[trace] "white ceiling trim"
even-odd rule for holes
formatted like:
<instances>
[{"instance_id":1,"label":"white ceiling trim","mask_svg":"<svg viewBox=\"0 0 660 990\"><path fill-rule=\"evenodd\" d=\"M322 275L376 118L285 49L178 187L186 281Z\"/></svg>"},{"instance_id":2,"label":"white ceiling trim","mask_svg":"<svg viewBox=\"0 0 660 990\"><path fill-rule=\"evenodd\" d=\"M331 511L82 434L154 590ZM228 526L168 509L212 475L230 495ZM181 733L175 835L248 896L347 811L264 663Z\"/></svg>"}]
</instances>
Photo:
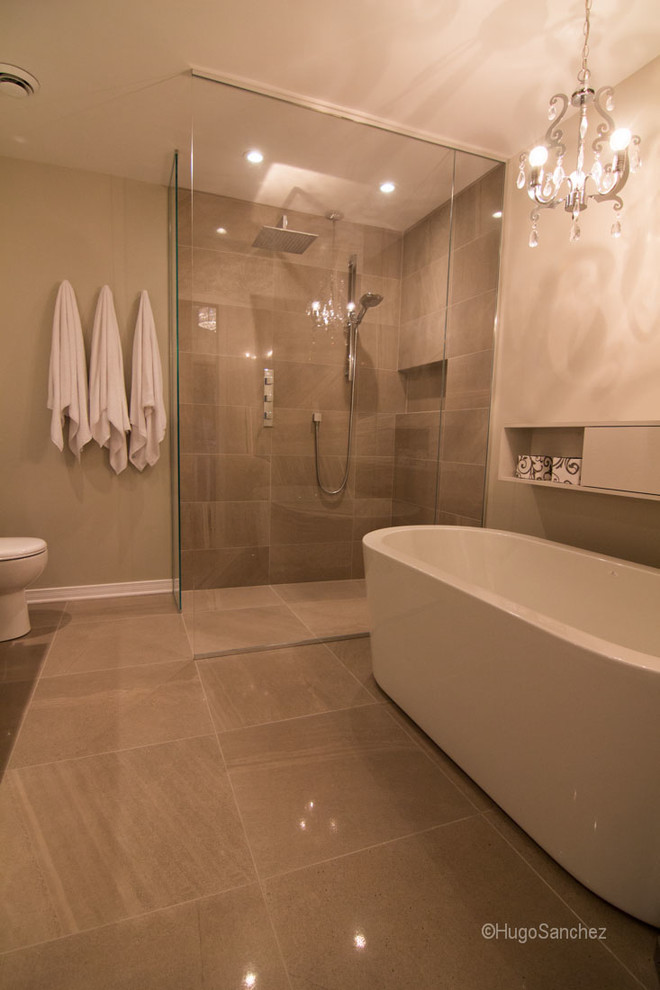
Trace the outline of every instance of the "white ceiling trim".
<instances>
[{"instance_id":1,"label":"white ceiling trim","mask_svg":"<svg viewBox=\"0 0 660 990\"><path fill-rule=\"evenodd\" d=\"M193 77L220 84L244 91L282 101L292 105L322 113L344 120L377 128L386 132L420 141L444 148L477 155L495 162L503 162L508 160L489 149L462 143L440 135L422 130L407 127L397 122L373 115L351 108L326 102L286 90L263 85L253 80L238 76L219 73L199 67L191 67L191 73Z\"/></svg>"}]
</instances>

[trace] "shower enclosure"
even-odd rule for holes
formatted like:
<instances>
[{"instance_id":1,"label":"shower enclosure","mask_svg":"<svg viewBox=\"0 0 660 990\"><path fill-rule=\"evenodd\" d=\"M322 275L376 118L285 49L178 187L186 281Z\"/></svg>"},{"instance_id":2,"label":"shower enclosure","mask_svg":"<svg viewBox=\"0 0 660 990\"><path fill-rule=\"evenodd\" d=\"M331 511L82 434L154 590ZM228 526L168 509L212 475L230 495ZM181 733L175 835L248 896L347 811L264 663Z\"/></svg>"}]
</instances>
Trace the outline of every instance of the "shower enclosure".
<instances>
[{"instance_id":1,"label":"shower enclosure","mask_svg":"<svg viewBox=\"0 0 660 990\"><path fill-rule=\"evenodd\" d=\"M191 179L178 192L181 586L189 602L222 588L358 578L363 575L361 537L370 530L391 525L434 522L480 525L482 517L498 273L504 165L499 162L204 78L194 78ZM262 162L251 164L244 154L257 147L264 155ZM378 187L388 178L397 184L393 193L383 194ZM358 338L348 363L356 377L345 374L351 336ZM314 440L320 427L318 464ZM323 306L327 320L315 319Z\"/></svg>"}]
</instances>

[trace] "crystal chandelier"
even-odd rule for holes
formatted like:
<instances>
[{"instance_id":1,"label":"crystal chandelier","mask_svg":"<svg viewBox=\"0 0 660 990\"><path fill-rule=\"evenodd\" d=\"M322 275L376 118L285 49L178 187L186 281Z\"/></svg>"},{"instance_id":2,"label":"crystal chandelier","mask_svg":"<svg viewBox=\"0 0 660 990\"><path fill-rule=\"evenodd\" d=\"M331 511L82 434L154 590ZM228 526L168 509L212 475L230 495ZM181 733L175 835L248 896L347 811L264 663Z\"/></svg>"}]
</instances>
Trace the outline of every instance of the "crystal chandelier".
<instances>
[{"instance_id":1,"label":"crystal chandelier","mask_svg":"<svg viewBox=\"0 0 660 990\"><path fill-rule=\"evenodd\" d=\"M347 313L341 298L344 287L342 278L338 278L334 268L335 256L335 230L336 222L342 219L342 213L335 212L327 214L327 219L332 220L332 243L330 265L330 269L318 294L307 306L306 313L315 328L321 330L344 328L347 318Z\"/></svg>"},{"instance_id":2,"label":"crystal chandelier","mask_svg":"<svg viewBox=\"0 0 660 990\"><path fill-rule=\"evenodd\" d=\"M642 167L639 151L640 137L632 134L627 128L617 128L610 114L614 110L613 87L605 86L596 91L589 84L591 74L588 65L591 0L585 0L585 17L581 67L577 75L578 87L569 99L565 94L554 94L549 103L548 117L551 122L542 144L519 156L518 189L526 188L535 205L530 214L531 224L529 247L538 246L539 208L550 209L562 205L572 218L570 240L575 243L580 237L580 213L587 208L589 200L613 203L614 221L611 228L612 237L620 237L623 202L620 195L630 173ZM565 147L560 125L570 105L579 109L579 121L576 166L568 175L564 168ZM597 125L594 139L591 143L593 161L589 170L585 169L585 149L588 127L588 108L591 104L603 120ZM613 154L612 160L603 164L601 157L606 139Z\"/></svg>"}]
</instances>

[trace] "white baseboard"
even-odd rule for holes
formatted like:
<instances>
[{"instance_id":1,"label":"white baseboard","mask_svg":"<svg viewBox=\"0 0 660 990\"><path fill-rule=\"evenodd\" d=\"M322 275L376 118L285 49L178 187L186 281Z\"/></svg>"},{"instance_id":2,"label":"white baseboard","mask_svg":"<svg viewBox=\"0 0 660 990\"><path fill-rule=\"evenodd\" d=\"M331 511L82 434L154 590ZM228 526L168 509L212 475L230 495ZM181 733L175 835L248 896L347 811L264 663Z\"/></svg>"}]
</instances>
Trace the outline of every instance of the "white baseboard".
<instances>
[{"instance_id":1,"label":"white baseboard","mask_svg":"<svg viewBox=\"0 0 660 990\"><path fill-rule=\"evenodd\" d=\"M171 579L76 586L49 588L34 588L26 590L26 598L28 603L41 603L68 600L119 597L138 595L150 595L172 591L173 583Z\"/></svg>"}]
</instances>

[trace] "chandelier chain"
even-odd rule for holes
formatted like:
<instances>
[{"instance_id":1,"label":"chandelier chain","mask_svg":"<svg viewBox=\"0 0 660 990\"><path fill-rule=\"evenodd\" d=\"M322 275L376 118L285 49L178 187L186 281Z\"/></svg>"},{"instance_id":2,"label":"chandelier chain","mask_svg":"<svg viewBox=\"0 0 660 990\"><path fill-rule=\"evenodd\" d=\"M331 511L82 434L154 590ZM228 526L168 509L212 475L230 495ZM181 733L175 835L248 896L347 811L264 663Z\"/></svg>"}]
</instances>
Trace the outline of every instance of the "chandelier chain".
<instances>
[{"instance_id":1,"label":"chandelier chain","mask_svg":"<svg viewBox=\"0 0 660 990\"><path fill-rule=\"evenodd\" d=\"M591 8L592 4L592 0L585 0L585 22L583 27L584 41L582 51L582 58L581 67L577 77L579 82L583 85L587 84L591 74L588 68L587 62L589 51L590 17Z\"/></svg>"}]
</instances>

